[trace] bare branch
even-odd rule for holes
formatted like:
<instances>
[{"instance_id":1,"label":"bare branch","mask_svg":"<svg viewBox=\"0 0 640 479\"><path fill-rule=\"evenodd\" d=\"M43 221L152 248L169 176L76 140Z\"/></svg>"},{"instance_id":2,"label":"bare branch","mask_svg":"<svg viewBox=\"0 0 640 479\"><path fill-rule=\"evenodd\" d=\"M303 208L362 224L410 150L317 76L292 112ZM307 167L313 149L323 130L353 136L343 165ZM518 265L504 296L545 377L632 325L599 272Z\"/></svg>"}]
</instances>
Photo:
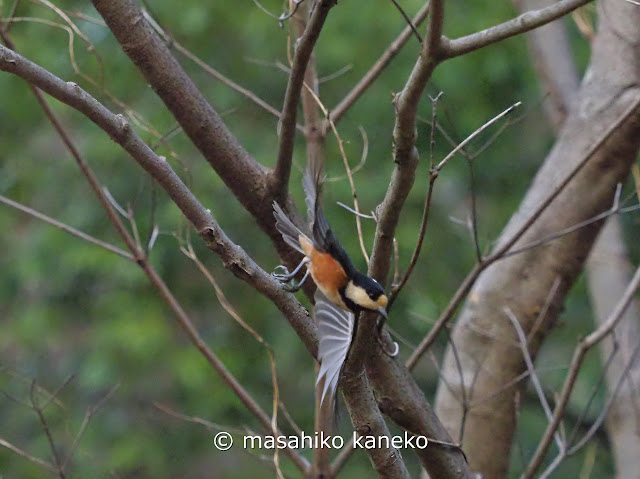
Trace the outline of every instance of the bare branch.
<instances>
[{"instance_id":1,"label":"bare branch","mask_svg":"<svg viewBox=\"0 0 640 479\"><path fill-rule=\"evenodd\" d=\"M528 348L528 341L527 336L514 313L510 308L505 306L504 311L511 322L518 336L518 344L521 350L523 358L525 362L528 373L539 401L549 422L552 420L552 413L543 390L542 385L536 372L534 363ZM565 443L557 432L554 437L559 450L565 450Z\"/></svg>"},{"instance_id":2,"label":"bare branch","mask_svg":"<svg viewBox=\"0 0 640 479\"><path fill-rule=\"evenodd\" d=\"M272 175L272 184L276 197L281 197L286 193L290 175L293 151L297 110L303 86L306 69L314 47L330 10L335 4L337 0L319 0L316 4L304 33L296 42L295 52L292 66L279 125L279 133L280 139L276 165Z\"/></svg>"},{"instance_id":3,"label":"bare branch","mask_svg":"<svg viewBox=\"0 0 640 479\"><path fill-rule=\"evenodd\" d=\"M495 262L503 258L513 246L528 230L531 226L560 194L570 182L618 129L637 113L640 103L640 98L630 104L605 132L588 150L564 179L556 187L545 200L541 202L528 218L518 228L512 236L493 253L484 259L482 263L477 263L462 283L449 303L432 328L406 362L408 368L413 369L419 359L433 342L446 323L451 319L482 271Z\"/></svg>"},{"instance_id":4,"label":"bare branch","mask_svg":"<svg viewBox=\"0 0 640 479\"><path fill-rule=\"evenodd\" d=\"M56 466L50 463L31 455L14 445L0 437L0 445L27 459L27 460L52 472L57 472Z\"/></svg>"},{"instance_id":5,"label":"bare branch","mask_svg":"<svg viewBox=\"0 0 640 479\"><path fill-rule=\"evenodd\" d=\"M412 21L401 6L397 1L398 0L391 0L394 5L398 10L401 14L416 37L421 44L423 40L421 35L420 34L417 30Z\"/></svg>"},{"instance_id":6,"label":"bare branch","mask_svg":"<svg viewBox=\"0 0 640 479\"><path fill-rule=\"evenodd\" d=\"M591 2L593 0L561 0L548 7L541 9L524 13L513 19L482 31L467 36L452 40L443 39L441 55L446 58L451 58L471 52L513 36L529 31L557 19L578 8Z\"/></svg>"},{"instance_id":7,"label":"bare branch","mask_svg":"<svg viewBox=\"0 0 640 479\"><path fill-rule=\"evenodd\" d=\"M280 118L281 114L279 111L260 98L253 92L241 86L232 80L225 76L209 65L182 45L173 37L169 35L149 13L147 10L142 10L144 17L161 37L165 40L170 47L174 48L183 55L192 61L206 72L237 92L244 96L274 116ZM297 129L301 131L304 129L298 124Z\"/></svg>"},{"instance_id":8,"label":"bare branch","mask_svg":"<svg viewBox=\"0 0 640 479\"><path fill-rule=\"evenodd\" d=\"M33 209L0 195L0 202L5 204L25 213L51 225L83 240L96 245L108 251L116 254L124 258L135 262L135 258L129 253L115 246L94 237L72 227L64 223L58 221Z\"/></svg>"},{"instance_id":9,"label":"bare branch","mask_svg":"<svg viewBox=\"0 0 640 479\"><path fill-rule=\"evenodd\" d=\"M50 447L53 457L56 471L60 479L65 479L66 475L64 471L61 458L51 432L47 421L43 413L43 407L40 406L37 400L35 392L36 381L33 379L30 391L31 408L36 412ZM55 397L62 387L66 385L68 381L65 381L62 386L58 388L54 396Z\"/></svg>"},{"instance_id":10,"label":"bare branch","mask_svg":"<svg viewBox=\"0 0 640 479\"><path fill-rule=\"evenodd\" d=\"M330 112L331 119L337 124L351 106L355 103L391 62L395 56L402 48L411 36L413 30L408 25L401 33L389 46L376 62L362 78L352 89ZM411 24L417 26L421 24L427 16L429 9L429 4L427 1L424 5L412 20Z\"/></svg>"},{"instance_id":11,"label":"bare branch","mask_svg":"<svg viewBox=\"0 0 640 479\"><path fill-rule=\"evenodd\" d=\"M515 108L519 107L523 103L517 102L512 105L501 113L490 120L476 130L463 141L454 148L436 167L436 171L440 171L448 161L452 158L462 149L474 138L483 131L498 120L511 113Z\"/></svg>"},{"instance_id":12,"label":"bare branch","mask_svg":"<svg viewBox=\"0 0 640 479\"><path fill-rule=\"evenodd\" d=\"M120 386L120 382L118 382L95 404L87 409L81 425L62 465L62 469L66 470L76 450L82 436L91 419L100 408L113 396Z\"/></svg>"},{"instance_id":13,"label":"bare branch","mask_svg":"<svg viewBox=\"0 0 640 479\"><path fill-rule=\"evenodd\" d=\"M288 300L277 282L269 274L262 270L237 246L232 243L214 221L209 212L203 208L166 162L154 154L121 117L113 114L76 85L63 82L49 73L12 51L0 46L0 69L16 74L85 114L119 143L160 183L189 220L197 227L208 245L222 257L229 269L264 291L271 290L272 299L286 310L286 318L297 308L296 321L305 331L300 334L314 355L317 347L313 326L308 324L307 313L297 302ZM122 224L121 220L100 188L96 178L83 160L79 157L75 159L82 163L83 172L92 184L112 222L150 281L173 312L179 325L202 354L228 385L244 403L248 410L258 417L267 430L273 430L270 418L227 370L224 365L203 340L188 316L147 259L140 247ZM293 462L302 470L309 466L306 461L294 451L286 450Z\"/></svg>"},{"instance_id":14,"label":"bare branch","mask_svg":"<svg viewBox=\"0 0 640 479\"><path fill-rule=\"evenodd\" d=\"M523 479L529 479L533 477L540 466L546 454L549 445L562 420L570 397L578 375L587 352L613 330L622 317L626 309L640 286L640 268L638 268L617 305L607 319L594 331L580 341L575 351L559 397L555 408L552 420L539 443L535 453L528 465L523 475Z\"/></svg>"}]
</instances>

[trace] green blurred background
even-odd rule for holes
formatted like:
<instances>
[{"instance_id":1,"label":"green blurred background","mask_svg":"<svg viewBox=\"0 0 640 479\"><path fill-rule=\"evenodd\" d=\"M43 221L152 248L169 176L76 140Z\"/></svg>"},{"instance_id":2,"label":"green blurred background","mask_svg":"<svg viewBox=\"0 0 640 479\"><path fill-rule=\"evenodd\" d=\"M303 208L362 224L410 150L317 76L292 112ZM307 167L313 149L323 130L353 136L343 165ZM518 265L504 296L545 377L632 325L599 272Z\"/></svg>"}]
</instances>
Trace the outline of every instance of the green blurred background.
<instances>
[{"instance_id":1,"label":"green blurred background","mask_svg":"<svg viewBox=\"0 0 640 479\"><path fill-rule=\"evenodd\" d=\"M206 477L241 478L274 475L271 458L236 447L224 453L213 448L211 430L170 416L153 406L155 402L187 415L202 417L229 431L260 430L260 426L176 327L172 316L137 265L0 204L0 402L0 437L41 458L52 459L38 416L28 406L32 384L52 392L73 376L44 413L61 453L69 451L87 411L118 383L119 387L90 420L73 457L69 477ZM542 109L545 93L539 89L522 36L440 65L426 91L433 96L443 90L438 110L439 122L457 142L517 100L524 104L511 119L518 119L474 162L480 246L488 249L516 207L554 139ZM83 154L118 203L131 208L143 239L157 223L160 234L150 255L154 265L190 315L210 346L265 410L270 411L273 391L266 349L228 316L196 266L178 250L187 228L177 209L125 153L76 111L49 100ZM73 161L22 80L0 72L0 193L90 234L123 247ZM282 103L288 75L276 64L287 64L288 25L283 29L252 2L148 1L158 21L189 50L278 109ZM162 136L174 130L175 122L103 25L73 15L74 22L95 46L95 53L75 34L73 56L83 74L95 80L93 84L73 71L67 31L32 19L63 23L59 16L38 2L20 2L11 34L20 52L63 79L79 83L114 112L124 113L123 104L139 113ZM429 328L474 262L474 248L466 226L470 202L469 167L459 156L445 167L437 182L426 242L418 267L394 309L389 324L403 340L401 354L405 358ZM321 97L328 109L338 103L406 24L391 2L340 1L330 14L315 53L320 78L349 67L346 72L320 84ZM223 269L221 262L195 239L193 246L241 317L261 334L274 351L280 394L295 422L307 433L313 432L314 362L284 319L270 303ZM368 141L367 165L354 175L361 208L370 212L382 200L391 171L392 93L401 90L420 48L413 37L387 70L338 124L351 166L358 164L363 148L362 126ZM273 248L184 135L179 132L158 148L229 235L269 272L279 263ZM273 166L277 150L277 120L176 53L178 59L250 154L263 165ZM558 390L577 338L593 326L584 283L578 282L559 324L539 357L540 374L548 391ZM414 247L428 179L431 105L427 97L421 101L418 145L422 161L397 232L401 268L406 266ZM447 3L445 34L455 38L498 23L516 15L510 2L473 4L457 1ZM365 267L356 238L353 216L334 202L350 202L349 184L344 178L326 186L325 209L334 228L359 268ZM539 404L526 399L513 452L513 477L527 462L546 423ZM582 453L564 462L556 477L576 477L587 467L588 477L608 477L613 469L606 439L599 435ZM571 412L577 416L586 404L602 370L597 354L591 354L572 399ZM6 449L0 448L1 477L42 477L48 473ZM437 364L427 356L414 373L430 399L437 383ZM342 477L369 477L373 474L365 453L359 450L347 465ZM588 61L589 47L570 19L566 19L580 71ZM305 161L304 142L298 134L291 190L301 206L300 170ZM344 172L335 138L328 138L329 175L342 178ZM87 1L56 1L66 12L100 18ZM437 161L452 148L438 133L434 155ZM604 401L601 390L584 420L593 421ZM282 13L282 1L264 0L260 4L275 14ZM481 147L496 131L494 127L471 144L471 153ZM408 450L403 455L415 478L420 465ZM138 125L137 132L152 146L159 138ZM401 2L410 15L423 6L419 0ZM364 221L365 242L370 249L374 224ZM433 349L436 362L447 344L445 334ZM637 235L637 218L625 217L626 230ZM339 428L346 438L352 434L346 413ZM284 474L296 478L295 468L282 458ZM2 13L6 17L13 2L3 2Z\"/></svg>"}]
</instances>

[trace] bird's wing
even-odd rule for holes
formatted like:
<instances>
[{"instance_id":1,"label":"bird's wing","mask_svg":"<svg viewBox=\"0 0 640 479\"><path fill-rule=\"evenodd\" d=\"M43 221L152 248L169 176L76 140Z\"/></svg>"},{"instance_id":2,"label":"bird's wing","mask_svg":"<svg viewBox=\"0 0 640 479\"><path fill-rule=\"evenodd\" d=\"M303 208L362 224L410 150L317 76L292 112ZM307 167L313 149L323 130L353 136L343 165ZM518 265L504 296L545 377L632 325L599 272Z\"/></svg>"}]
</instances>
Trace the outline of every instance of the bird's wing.
<instances>
[{"instance_id":1,"label":"bird's wing","mask_svg":"<svg viewBox=\"0 0 640 479\"><path fill-rule=\"evenodd\" d=\"M353 313L340 309L329 301L318 289L315 294L315 303L314 314L317 322L319 339L318 359L320 364L316 385L324 378L324 383L321 401L322 403L328 392L330 398L335 397L340 373L348 352L351 343L355 319Z\"/></svg>"},{"instance_id":2,"label":"bird's wing","mask_svg":"<svg viewBox=\"0 0 640 479\"><path fill-rule=\"evenodd\" d=\"M281 234L284 240L287 244L301 253L305 254L300 245L299 239L300 235L307 237L300 229L296 227L290 219L286 215L277 202L273 203L274 216L276 220L276 228Z\"/></svg>"}]
</instances>

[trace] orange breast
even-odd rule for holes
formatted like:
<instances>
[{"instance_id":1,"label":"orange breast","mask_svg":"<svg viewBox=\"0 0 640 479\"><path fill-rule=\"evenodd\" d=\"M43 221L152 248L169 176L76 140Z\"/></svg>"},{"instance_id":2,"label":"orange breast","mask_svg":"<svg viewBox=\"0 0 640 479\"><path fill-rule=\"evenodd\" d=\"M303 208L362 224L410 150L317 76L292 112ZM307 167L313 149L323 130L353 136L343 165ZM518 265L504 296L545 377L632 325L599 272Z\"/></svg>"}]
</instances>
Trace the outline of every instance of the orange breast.
<instances>
[{"instance_id":1,"label":"orange breast","mask_svg":"<svg viewBox=\"0 0 640 479\"><path fill-rule=\"evenodd\" d=\"M321 285L328 289L336 290L347 284L347 277L345 271L339 263L327 253L322 253L314 250L311 258L312 268L311 273L316 283Z\"/></svg>"},{"instance_id":2,"label":"orange breast","mask_svg":"<svg viewBox=\"0 0 640 479\"><path fill-rule=\"evenodd\" d=\"M299 235L299 240L301 247L307 257L311 260L307 267L314 281L323 294L334 304L344 309L348 309L342 300L338 290L343 287L349 282L347 276L341 265L330 254L321 252L316 249L310 239L303 235Z\"/></svg>"}]
</instances>

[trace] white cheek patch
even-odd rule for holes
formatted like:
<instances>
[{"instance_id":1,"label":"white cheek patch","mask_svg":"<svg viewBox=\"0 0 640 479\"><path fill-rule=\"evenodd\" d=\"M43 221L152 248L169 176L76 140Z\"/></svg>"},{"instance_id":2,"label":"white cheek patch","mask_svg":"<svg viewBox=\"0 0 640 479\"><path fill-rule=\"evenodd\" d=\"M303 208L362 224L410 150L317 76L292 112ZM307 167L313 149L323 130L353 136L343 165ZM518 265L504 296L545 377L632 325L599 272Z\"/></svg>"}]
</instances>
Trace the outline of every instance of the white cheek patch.
<instances>
[{"instance_id":1,"label":"white cheek patch","mask_svg":"<svg viewBox=\"0 0 640 479\"><path fill-rule=\"evenodd\" d=\"M351 282L349 282L345 290L345 296L359 306L367 309L376 310L380 307L377 302L376 302L371 299L363 288L356 286Z\"/></svg>"}]
</instances>

